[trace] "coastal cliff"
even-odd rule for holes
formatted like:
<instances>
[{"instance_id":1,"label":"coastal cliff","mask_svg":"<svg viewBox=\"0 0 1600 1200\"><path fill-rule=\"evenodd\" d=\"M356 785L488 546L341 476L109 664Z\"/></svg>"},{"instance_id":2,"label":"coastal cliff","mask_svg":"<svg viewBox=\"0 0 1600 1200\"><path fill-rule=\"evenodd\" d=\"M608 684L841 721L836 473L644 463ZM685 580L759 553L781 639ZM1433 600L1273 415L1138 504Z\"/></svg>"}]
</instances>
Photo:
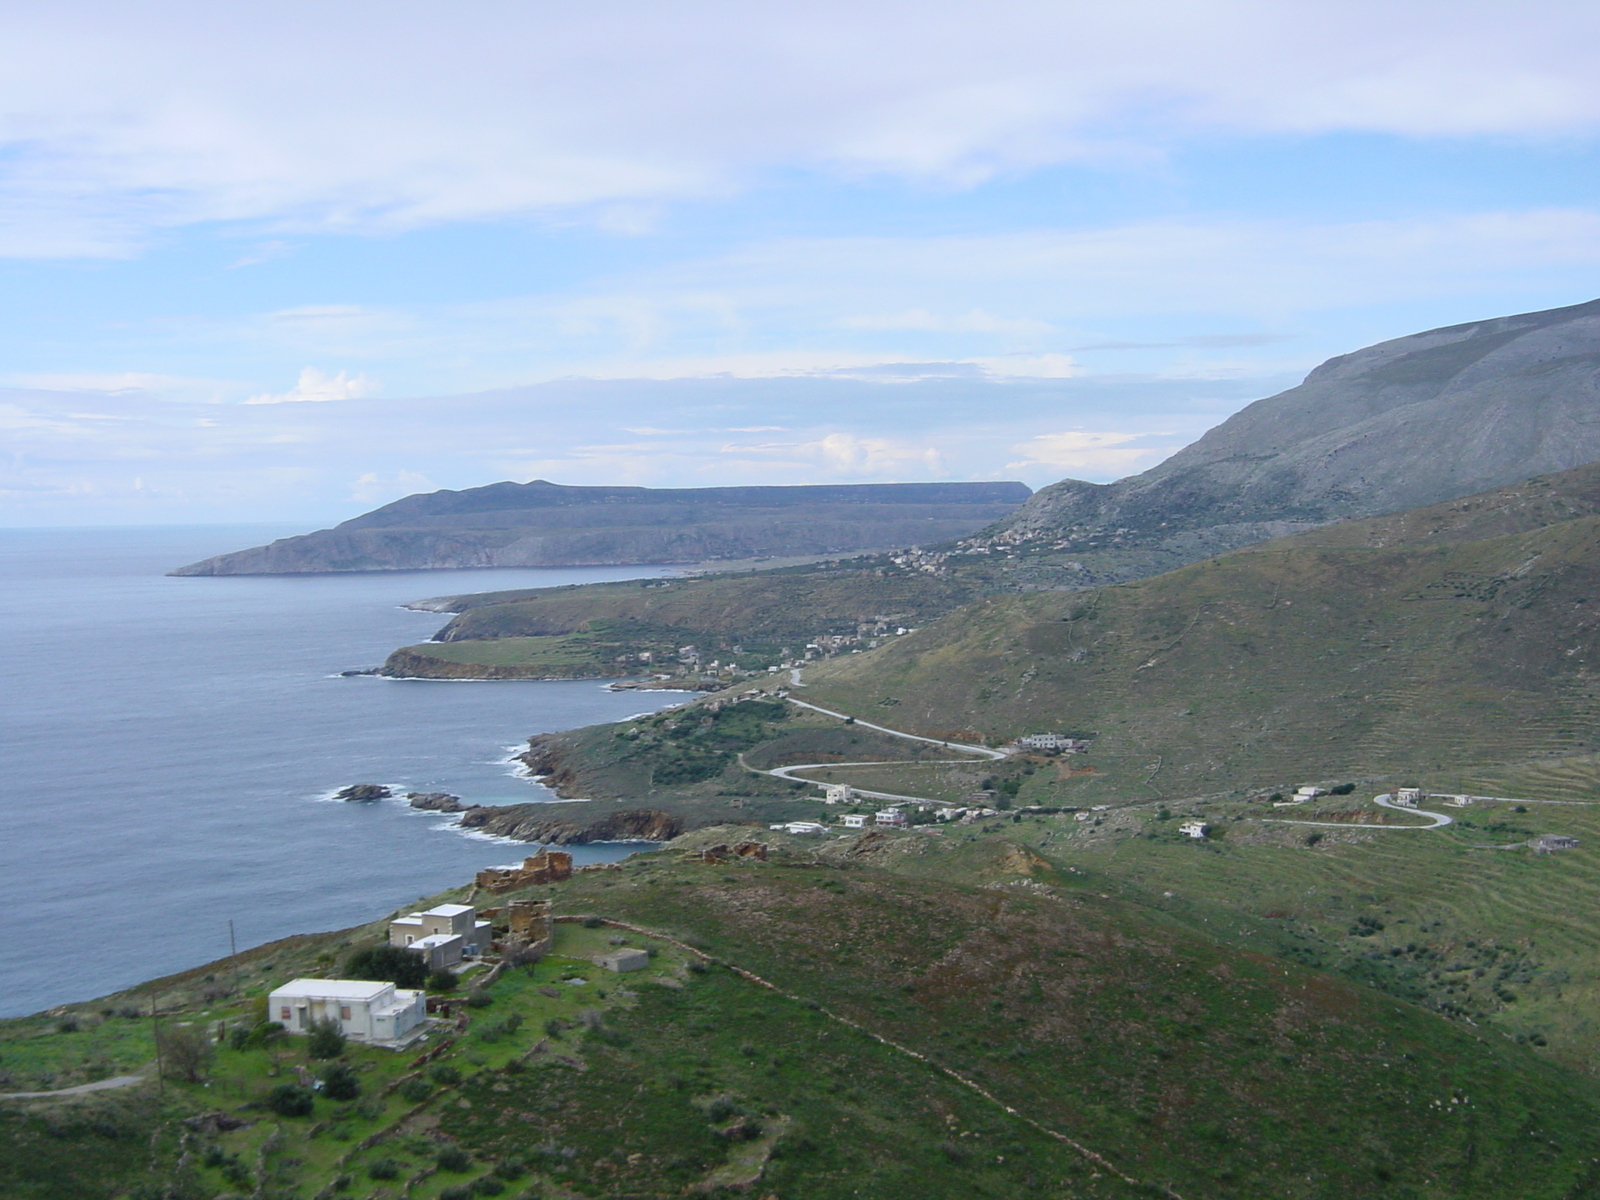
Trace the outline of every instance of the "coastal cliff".
<instances>
[{"instance_id":1,"label":"coastal cliff","mask_svg":"<svg viewBox=\"0 0 1600 1200\"><path fill-rule=\"evenodd\" d=\"M552 807L544 802L520 805L471 808L461 816L460 827L521 841L561 845L622 841L666 841L683 834L685 827L681 819L664 811L646 809L612 812L595 820L579 822L552 816Z\"/></svg>"}]
</instances>

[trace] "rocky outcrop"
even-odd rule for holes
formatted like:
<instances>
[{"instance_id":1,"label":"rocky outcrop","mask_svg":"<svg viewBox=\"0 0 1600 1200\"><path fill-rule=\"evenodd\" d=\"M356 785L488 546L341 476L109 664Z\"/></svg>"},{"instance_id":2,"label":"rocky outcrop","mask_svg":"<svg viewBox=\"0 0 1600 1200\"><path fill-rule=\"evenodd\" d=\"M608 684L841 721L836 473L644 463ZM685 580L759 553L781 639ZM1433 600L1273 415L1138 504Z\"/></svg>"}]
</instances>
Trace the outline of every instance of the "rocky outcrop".
<instances>
[{"instance_id":1,"label":"rocky outcrop","mask_svg":"<svg viewBox=\"0 0 1600 1200\"><path fill-rule=\"evenodd\" d=\"M335 527L206 560L173 570L172 575L224 575L501 567L689 563L769 557L843 554L944 541L974 532L1008 513L1032 493L1018 482L886 484L678 489L623 487L569 487L538 480L409 496Z\"/></svg>"},{"instance_id":2,"label":"rocky outcrop","mask_svg":"<svg viewBox=\"0 0 1600 1200\"><path fill-rule=\"evenodd\" d=\"M405 794L411 808L448 813L464 812L469 806L462 805L460 797L447 793L419 793L414 792Z\"/></svg>"},{"instance_id":3,"label":"rocky outcrop","mask_svg":"<svg viewBox=\"0 0 1600 1200\"><path fill-rule=\"evenodd\" d=\"M646 809L611 812L596 820L580 823L554 816L549 804L527 804L510 806L473 808L462 815L460 826L515 840L560 845L632 840L667 841L684 832L683 821L667 812Z\"/></svg>"},{"instance_id":4,"label":"rocky outcrop","mask_svg":"<svg viewBox=\"0 0 1600 1200\"><path fill-rule=\"evenodd\" d=\"M359 784L348 786L336 792L334 798L338 800L361 802L390 798L393 794L392 790L386 786L373 784Z\"/></svg>"}]
</instances>

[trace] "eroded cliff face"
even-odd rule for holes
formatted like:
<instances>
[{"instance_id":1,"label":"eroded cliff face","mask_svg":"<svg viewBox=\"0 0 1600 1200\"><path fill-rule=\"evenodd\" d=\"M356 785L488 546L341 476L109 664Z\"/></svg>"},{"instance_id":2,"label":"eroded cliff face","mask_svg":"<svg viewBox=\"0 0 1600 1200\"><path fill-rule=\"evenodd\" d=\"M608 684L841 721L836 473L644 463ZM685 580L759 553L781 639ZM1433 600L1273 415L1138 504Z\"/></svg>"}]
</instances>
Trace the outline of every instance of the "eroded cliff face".
<instances>
[{"instance_id":1,"label":"eroded cliff face","mask_svg":"<svg viewBox=\"0 0 1600 1200\"><path fill-rule=\"evenodd\" d=\"M684 833L683 821L663 811L646 809L617 811L583 824L555 816L549 804L537 804L472 808L462 815L461 826L516 840L560 845L632 840L667 841Z\"/></svg>"}]
</instances>

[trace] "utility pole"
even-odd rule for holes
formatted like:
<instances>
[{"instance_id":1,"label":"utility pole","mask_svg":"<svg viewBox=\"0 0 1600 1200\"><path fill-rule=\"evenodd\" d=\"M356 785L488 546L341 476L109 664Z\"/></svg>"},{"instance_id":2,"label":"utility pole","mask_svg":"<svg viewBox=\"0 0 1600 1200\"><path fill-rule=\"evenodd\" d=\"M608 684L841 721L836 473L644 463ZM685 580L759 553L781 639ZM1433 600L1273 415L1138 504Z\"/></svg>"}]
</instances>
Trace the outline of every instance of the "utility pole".
<instances>
[{"instance_id":1,"label":"utility pole","mask_svg":"<svg viewBox=\"0 0 1600 1200\"><path fill-rule=\"evenodd\" d=\"M164 1096L164 1072L161 1047L157 997L152 994L151 1005L151 1016L156 1058L158 1093Z\"/></svg>"}]
</instances>

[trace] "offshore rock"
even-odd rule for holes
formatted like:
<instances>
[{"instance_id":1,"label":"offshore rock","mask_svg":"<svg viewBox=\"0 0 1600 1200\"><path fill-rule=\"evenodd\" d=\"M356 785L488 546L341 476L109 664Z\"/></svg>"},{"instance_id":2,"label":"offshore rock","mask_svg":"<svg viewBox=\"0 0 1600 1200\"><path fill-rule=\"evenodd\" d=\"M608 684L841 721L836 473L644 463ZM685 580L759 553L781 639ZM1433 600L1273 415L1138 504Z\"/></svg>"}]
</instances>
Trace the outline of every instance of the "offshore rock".
<instances>
[{"instance_id":1,"label":"offshore rock","mask_svg":"<svg viewBox=\"0 0 1600 1200\"><path fill-rule=\"evenodd\" d=\"M387 786L372 784L349 785L335 793L335 799L346 801L371 801L389 798L394 794Z\"/></svg>"},{"instance_id":2,"label":"offshore rock","mask_svg":"<svg viewBox=\"0 0 1600 1200\"><path fill-rule=\"evenodd\" d=\"M448 813L464 812L468 806L462 805L460 797L447 793L421 793L414 792L405 794L411 808Z\"/></svg>"}]
</instances>

